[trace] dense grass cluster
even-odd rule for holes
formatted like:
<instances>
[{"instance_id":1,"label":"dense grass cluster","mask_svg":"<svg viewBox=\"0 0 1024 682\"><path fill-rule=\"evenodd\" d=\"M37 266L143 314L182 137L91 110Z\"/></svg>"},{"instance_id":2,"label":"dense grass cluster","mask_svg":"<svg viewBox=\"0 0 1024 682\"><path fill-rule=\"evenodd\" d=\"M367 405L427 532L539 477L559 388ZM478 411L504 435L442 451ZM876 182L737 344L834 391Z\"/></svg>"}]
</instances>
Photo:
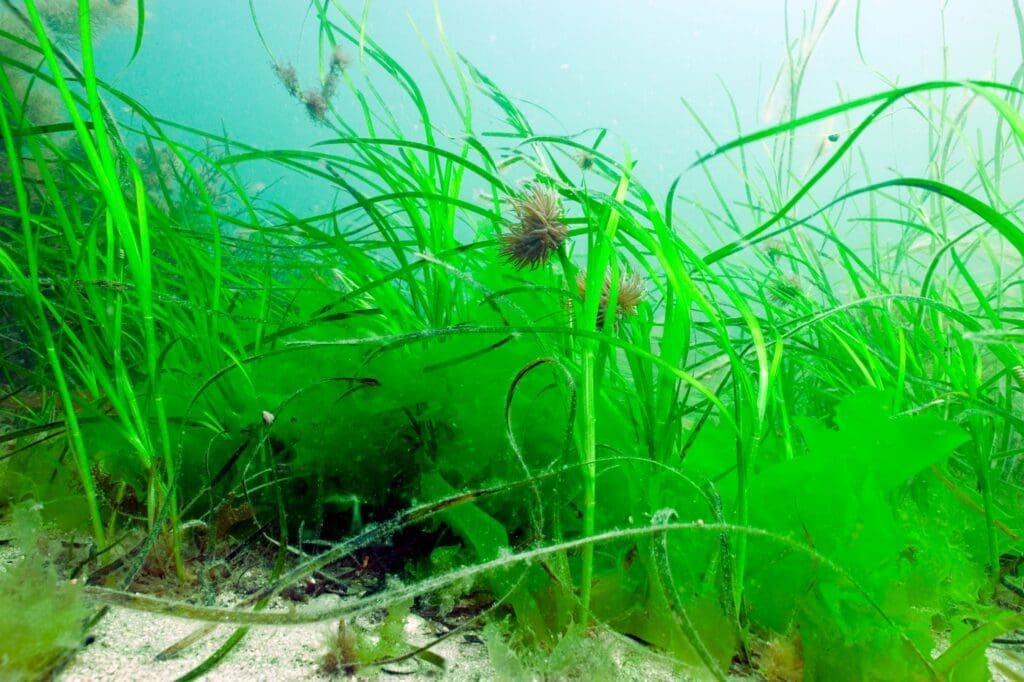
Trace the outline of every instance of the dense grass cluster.
<instances>
[{"instance_id":1,"label":"dense grass cluster","mask_svg":"<svg viewBox=\"0 0 1024 682\"><path fill-rule=\"evenodd\" d=\"M7 450L0 457L0 500L43 502L49 519L67 526L86 518L95 550L83 565L93 600L237 624L298 621L299 616L260 610L287 587L366 547L388 542L418 580L313 617L334 622L382 605L482 586L514 617L518 643L544 651L595 623L648 643L707 676L767 667L783 649L815 679L903 679L978 674L989 642L1024 623L1013 607L1021 547L1024 360L1020 156L1024 133L1019 83L936 81L884 91L808 115L797 115L798 85L792 85L790 121L715 146L656 198L597 130L570 136L541 134L493 81L448 47L431 58L461 134L440 136L419 84L336 2L313 0L323 51L319 78L272 56L270 67L325 137L311 149L268 150L162 119L95 76L89 2L81 1L77 64L55 43L41 5L29 0L23 10L7 5L0 28L0 263L5 351L0 363ZM209 586L213 566L230 565L238 528L276 540L279 550L268 585L240 609L220 610L119 592L141 578ZM918 177L880 176L857 143L898 107L927 133L929 166ZM280 176L334 191L331 209L315 214L252 189L250 168L272 165ZM796 161L810 127L838 119L844 131L823 138L809 167ZM478 131L473 118L480 107L505 119L501 130ZM399 94L416 113L415 127L395 114ZM33 107L42 95L60 107Z\"/></svg>"}]
</instances>

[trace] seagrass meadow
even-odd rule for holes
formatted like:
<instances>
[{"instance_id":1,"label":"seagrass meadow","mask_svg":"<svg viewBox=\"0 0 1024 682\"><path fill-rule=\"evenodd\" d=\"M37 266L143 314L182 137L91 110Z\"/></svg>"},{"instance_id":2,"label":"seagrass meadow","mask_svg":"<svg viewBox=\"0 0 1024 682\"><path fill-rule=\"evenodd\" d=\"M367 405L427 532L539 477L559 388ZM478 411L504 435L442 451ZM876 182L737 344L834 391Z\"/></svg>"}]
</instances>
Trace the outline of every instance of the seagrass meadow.
<instances>
[{"instance_id":1,"label":"seagrass meadow","mask_svg":"<svg viewBox=\"0 0 1024 682\"><path fill-rule=\"evenodd\" d=\"M175 80L173 93L130 77L165 35L178 35L177 51L151 57L168 69L202 60L174 9L155 0L0 0L0 679L90 678L83 665L105 621L124 611L194 621L192 635L152 649L138 679L231 679L230 666L257 630L321 624L323 637L305 643L317 660L290 677L387 675L396 665L422 676L454 676L453 655L434 651L457 640L486 653L485 679L624 679L619 649L649 659L678 680L1018 680L1011 667L1024 642L1024 227L1020 215L1024 192L1024 16L1018 0L975 2L972 27L1000 33L1013 62L961 77L938 35L936 68L913 81L872 68L870 7L835 1L772 7L774 61L757 92L723 89L712 117L680 89L669 98L693 139L656 125L653 111L634 148L629 127L566 128L542 89L512 93L447 31L461 3L423 4L401 44L375 4L340 0L244 4L239 34L258 55L242 74L206 57L206 72ZM814 55L832 40L853 46L871 80L814 90ZM201 123L191 114L232 91L239 83L249 98L224 105L234 116ZM565 2L592 25L624 4ZM215 645L172 674L162 664L213 638ZM301 41L282 38L283 11L301 22ZM405 623L413 616L431 624L426 640L412 640ZM510 7L493 11L493 33L515 12ZM670 46L630 35L650 55ZM644 109L640 95L615 104Z\"/></svg>"}]
</instances>

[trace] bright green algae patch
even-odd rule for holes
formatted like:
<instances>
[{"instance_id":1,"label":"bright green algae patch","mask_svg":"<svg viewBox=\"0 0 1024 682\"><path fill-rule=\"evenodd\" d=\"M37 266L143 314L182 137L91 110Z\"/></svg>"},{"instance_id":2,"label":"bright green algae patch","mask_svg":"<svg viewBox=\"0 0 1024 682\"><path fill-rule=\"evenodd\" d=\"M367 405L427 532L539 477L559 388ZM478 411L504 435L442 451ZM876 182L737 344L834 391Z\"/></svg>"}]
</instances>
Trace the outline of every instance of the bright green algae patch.
<instances>
[{"instance_id":1,"label":"bright green algae patch","mask_svg":"<svg viewBox=\"0 0 1024 682\"><path fill-rule=\"evenodd\" d=\"M982 517L969 515L929 469L944 466L955 449L969 438L961 429L932 415L892 416L889 395L867 389L840 401L831 424L806 418L798 420L802 442L792 458L786 459L777 442L766 443L750 485L752 525L805 543L844 571L841 575L815 558L771 542L751 541L745 596L752 624L776 632L790 632L802 642L808 675L834 670L834 656L843 656L850 679L914 677L922 666L908 641L926 655L934 647L934 619L962 618L975 613L978 591L985 588L986 578L977 561L983 560ZM699 439L690 461L707 472L709 466L729 467L723 451L702 447ZM943 583L956 589L938 589ZM732 490L727 481L721 489Z\"/></svg>"},{"instance_id":2,"label":"bright green algae patch","mask_svg":"<svg viewBox=\"0 0 1024 682\"><path fill-rule=\"evenodd\" d=\"M81 646L90 612L82 596L82 584L59 577L49 558L42 555L39 546L43 541L44 534L39 511L23 505L13 510L8 525L4 526L4 535L12 535L12 548L19 556L0 568L0 668L5 679L22 680L48 678L62 661Z\"/></svg>"}]
</instances>

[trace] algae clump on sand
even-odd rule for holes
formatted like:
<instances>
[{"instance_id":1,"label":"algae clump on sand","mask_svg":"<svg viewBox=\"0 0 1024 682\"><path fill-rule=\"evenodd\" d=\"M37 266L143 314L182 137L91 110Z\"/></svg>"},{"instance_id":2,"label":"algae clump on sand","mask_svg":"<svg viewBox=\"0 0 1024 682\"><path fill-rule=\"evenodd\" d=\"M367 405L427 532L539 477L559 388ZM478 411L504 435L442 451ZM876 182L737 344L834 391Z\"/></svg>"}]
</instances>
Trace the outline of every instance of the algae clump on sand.
<instances>
[{"instance_id":1,"label":"algae clump on sand","mask_svg":"<svg viewBox=\"0 0 1024 682\"><path fill-rule=\"evenodd\" d=\"M50 675L66 654L78 647L81 641L88 612L82 597L81 585L60 578L55 568L38 548L37 539L41 524L39 512L33 507L22 505L11 510L10 524L3 535L11 538L12 553L9 561L0 562L0 666L4 679L37 679Z\"/></svg>"}]
</instances>

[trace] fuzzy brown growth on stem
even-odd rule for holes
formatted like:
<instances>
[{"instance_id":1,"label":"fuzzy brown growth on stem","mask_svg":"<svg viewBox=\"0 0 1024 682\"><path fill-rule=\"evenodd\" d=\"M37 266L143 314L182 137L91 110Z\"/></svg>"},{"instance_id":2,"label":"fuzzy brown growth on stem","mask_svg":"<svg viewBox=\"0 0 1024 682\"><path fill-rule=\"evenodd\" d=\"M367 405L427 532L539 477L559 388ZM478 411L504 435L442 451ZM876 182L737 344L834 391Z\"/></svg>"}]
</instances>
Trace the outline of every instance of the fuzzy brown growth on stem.
<instances>
[{"instance_id":1,"label":"fuzzy brown growth on stem","mask_svg":"<svg viewBox=\"0 0 1024 682\"><path fill-rule=\"evenodd\" d=\"M320 661L320 668L322 672L331 675L342 673L347 676L353 675L358 671L359 651L359 641L357 633L351 625L345 620L340 620L336 631L325 640L326 650Z\"/></svg>"},{"instance_id":2,"label":"fuzzy brown growth on stem","mask_svg":"<svg viewBox=\"0 0 1024 682\"><path fill-rule=\"evenodd\" d=\"M586 171L591 170L594 166L596 162L596 158L594 154L586 151L580 151L575 154L573 158L576 164L581 170Z\"/></svg>"},{"instance_id":3,"label":"fuzzy brown growth on stem","mask_svg":"<svg viewBox=\"0 0 1024 682\"><path fill-rule=\"evenodd\" d=\"M567 227L561 222L561 208L557 192L552 188L541 185L533 185L523 197L510 199L519 221L513 226L509 233L501 236L502 245L501 254L518 269L526 267L535 268L546 264L552 252L558 249L564 241L568 233Z\"/></svg>"},{"instance_id":4,"label":"fuzzy brown growth on stem","mask_svg":"<svg viewBox=\"0 0 1024 682\"><path fill-rule=\"evenodd\" d=\"M791 273L775 279L767 283L768 300L773 303L780 305L787 305L792 304L803 297L803 289L802 284L799 278L796 274Z\"/></svg>"},{"instance_id":5,"label":"fuzzy brown growth on stem","mask_svg":"<svg viewBox=\"0 0 1024 682\"><path fill-rule=\"evenodd\" d=\"M341 74L346 71L351 61L350 55L346 52L342 46L338 45L332 51L328 61L329 69L323 82L321 93L325 100L330 100L336 94Z\"/></svg>"},{"instance_id":6,"label":"fuzzy brown growth on stem","mask_svg":"<svg viewBox=\"0 0 1024 682\"><path fill-rule=\"evenodd\" d=\"M329 62L330 73L335 74L339 74L345 71L351 63L351 57L343 47L339 45L332 50Z\"/></svg>"},{"instance_id":7,"label":"fuzzy brown growth on stem","mask_svg":"<svg viewBox=\"0 0 1024 682\"><path fill-rule=\"evenodd\" d=\"M642 302L645 294L645 288L639 275L634 274L620 274L616 296L615 312L620 316L635 315L637 306ZM597 316L597 328L602 329L605 323L611 291L611 272L605 274L602 287ZM586 271L581 271L577 274L576 283L580 298L586 300L587 276Z\"/></svg>"},{"instance_id":8,"label":"fuzzy brown growth on stem","mask_svg":"<svg viewBox=\"0 0 1024 682\"><path fill-rule=\"evenodd\" d=\"M302 94L302 101L310 118L316 122L325 122L328 109L328 103L320 91L311 88Z\"/></svg>"},{"instance_id":9,"label":"fuzzy brown growth on stem","mask_svg":"<svg viewBox=\"0 0 1024 682\"><path fill-rule=\"evenodd\" d=\"M323 82L320 95L326 100L332 99L337 92L338 82L339 82L338 78L334 72L330 72Z\"/></svg>"},{"instance_id":10,"label":"fuzzy brown growth on stem","mask_svg":"<svg viewBox=\"0 0 1024 682\"><path fill-rule=\"evenodd\" d=\"M291 64L287 62L275 62L272 66L274 73L284 86L287 92L292 96L297 98L301 97L301 89L298 74L296 68Z\"/></svg>"}]
</instances>

